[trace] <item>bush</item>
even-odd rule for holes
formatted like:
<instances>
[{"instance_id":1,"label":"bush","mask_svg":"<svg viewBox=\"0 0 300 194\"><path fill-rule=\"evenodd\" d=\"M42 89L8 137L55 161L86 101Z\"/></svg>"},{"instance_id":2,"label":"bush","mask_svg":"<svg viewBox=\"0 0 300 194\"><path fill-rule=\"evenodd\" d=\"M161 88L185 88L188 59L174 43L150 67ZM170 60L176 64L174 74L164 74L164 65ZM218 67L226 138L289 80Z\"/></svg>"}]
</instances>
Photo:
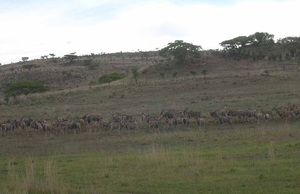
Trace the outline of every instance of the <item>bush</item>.
<instances>
[{"instance_id":1,"label":"bush","mask_svg":"<svg viewBox=\"0 0 300 194\"><path fill-rule=\"evenodd\" d=\"M126 77L125 74L111 73L109 74L105 74L101 76L98 80L99 83L101 84L106 83L110 83L110 82L125 78Z\"/></svg>"},{"instance_id":2,"label":"bush","mask_svg":"<svg viewBox=\"0 0 300 194\"><path fill-rule=\"evenodd\" d=\"M22 94L27 95L30 93L39 93L44 92L48 90L48 87L44 86L42 83L34 81L23 81L21 82L17 82L6 85L4 90L5 94L5 101L8 101L10 97L14 97Z\"/></svg>"}]
</instances>

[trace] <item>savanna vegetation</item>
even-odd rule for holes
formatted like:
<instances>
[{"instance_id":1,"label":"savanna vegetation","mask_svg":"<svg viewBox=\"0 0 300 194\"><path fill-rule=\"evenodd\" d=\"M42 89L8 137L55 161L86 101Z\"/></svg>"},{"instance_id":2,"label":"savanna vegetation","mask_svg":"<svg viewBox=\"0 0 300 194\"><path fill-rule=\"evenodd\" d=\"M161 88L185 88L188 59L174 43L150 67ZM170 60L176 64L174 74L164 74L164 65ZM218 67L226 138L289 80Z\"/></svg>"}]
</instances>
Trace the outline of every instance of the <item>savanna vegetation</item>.
<instances>
[{"instance_id":1,"label":"savanna vegetation","mask_svg":"<svg viewBox=\"0 0 300 194\"><path fill-rule=\"evenodd\" d=\"M280 107L295 107L300 105L299 96L300 69L299 50L297 38L288 38L275 42L272 35L268 33L256 33L248 37L239 37L221 43L225 50L202 51L200 46L192 47L198 49L196 55L188 49L181 53L182 47L192 46L181 41L168 44L167 49L180 43L179 51L174 47L163 55L159 55L159 51L128 53L96 54L75 57L72 62L67 58L45 58L33 61L27 61L0 67L1 83L0 120L1 124L10 119L31 118L35 120L45 120L54 125L58 117L73 118L97 114L101 114L104 120L108 120L112 114L128 114L139 122L138 132L121 130L121 134L102 127L98 124L87 123L85 127L86 131L65 134L47 133L29 128L15 130L0 137L0 193L194 193L298 193L300 188L299 163L300 130L300 117L296 114L286 117L279 116L273 108ZM161 124L159 133L154 132L140 116L142 112L151 115L158 115L166 109L200 111L205 122L204 126L198 126L196 120L191 117L189 128L182 126L175 129L167 124ZM210 115L211 111L224 109L245 110L250 109L258 112L267 111L274 115L268 119L243 118L234 117L232 126L227 123L221 124ZM21 83L26 81L38 81L48 87L50 91L17 95L8 101L4 100L7 83ZM113 77L112 72L124 75L120 80L98 83L100 77ZM26 63L39 65L38 68L22 69ZM94 71L89 69L90 64L96 64Z\"/></svg>"}]
</instances>

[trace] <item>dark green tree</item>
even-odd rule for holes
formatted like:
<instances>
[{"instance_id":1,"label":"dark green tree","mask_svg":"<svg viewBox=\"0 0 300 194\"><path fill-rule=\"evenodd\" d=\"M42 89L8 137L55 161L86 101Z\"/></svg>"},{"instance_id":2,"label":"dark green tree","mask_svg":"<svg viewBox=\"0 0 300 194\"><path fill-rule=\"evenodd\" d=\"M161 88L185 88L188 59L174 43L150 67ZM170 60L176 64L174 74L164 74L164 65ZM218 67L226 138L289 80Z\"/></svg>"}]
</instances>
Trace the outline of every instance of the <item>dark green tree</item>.
<instances>
[{"instance_id":1,"label":"dark green tree","mask_svg":"<svg viewBox=\"0 0 300 194\"><path fill-rule=\"evenodd\" d=\"M248 36L254 39L253 40L255 44L268 43L274 43L274 35L272 34L270 34L266 32L255 32L257 33L253 33L255 34Z\"/></svg>"},{"instance_id":2,"label":"dark green tree","mask_svg":"<svg viewBox=\"0 0 300 194\"><path fill-rule=\"evenodd\" d=\"M183 42L182 40L176 40L176 41L172 43L168 43L168 46L160 50L159 53L160 56L168 58L171 56L173 56L176 62L176 64L184 64L188 56L194 56L198 57L200 53L199 52L202 48L201 46L197 46L190 43Z\"/></svg>"},{"instance_id":3,"label":"dark green tree","mask_svg":"<svg viewBox=\"0 0 300 194\"><path fill-rule=\"evenodd\" d=\"M221 46L224 47L225 50L234 50L240 52L241 48L242 48L247 45L249 45L253 43L253 38L250 36L241 36L228 40L226 40L220 43Z\"/></svg>"},{"instance_id":4,"label":"dark green tree","mask_svg":"<svg viewBox=\"0 0 300 194\"><path fill-rule=\"evenodd\" d=\"M300 37L286 37L282 39L279 39L277 42L277 43L282 44L283 48L289 51L291 55L291 57L295 57L296 53L300 52Z\"/></svg>"}]
</instances>

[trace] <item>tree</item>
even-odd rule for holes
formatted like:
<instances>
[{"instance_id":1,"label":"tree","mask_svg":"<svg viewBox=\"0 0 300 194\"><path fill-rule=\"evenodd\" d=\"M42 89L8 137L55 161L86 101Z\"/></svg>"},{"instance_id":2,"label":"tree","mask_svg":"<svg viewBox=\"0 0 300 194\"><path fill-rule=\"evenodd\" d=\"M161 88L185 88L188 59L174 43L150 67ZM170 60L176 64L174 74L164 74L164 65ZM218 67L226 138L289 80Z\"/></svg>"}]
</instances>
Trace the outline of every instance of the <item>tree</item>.
<instances>
[{"instance_id":1,"label":"tree","mask_svg":"<svg viewBox=\"0 0 300 194\"><path fill-rule=\"evenodd\" d=\"M249 36L248 37L246 36L241 36L228 40L226 40L220 43L221 46L225 48L225 50L238 50L236 51L240 52L241 48L246 47L244 46L249 45L253 43L253 37Z\"/></svg>"},{"instance_id":2,"label":"tree","mask_svg":"<svg viewBox=\"0 0 300 194\"><path fill-rule=\"evenodd\" d=\"M30 57L22 57L23 62L26 62L29 58Z\"/></svg>"},{"instance_id":3,"label":"tree","mask_svg":"<svg viewBox=\"0 0 300 194\"><path fill-rule=\"evenodd\" d=\"M136 84L138 83L138 75L139 77L138 67L134 66L132 68L131 66L131 71Z\"/></svg>"},{"instance_id":4,"label":"tree","mask_svg":"<svg viewBox=\"0 0 300 194\"><path fill-rule=\"evenodd\" d=\"M252 37L254 41L254 43L258 44L265 43L274 43L274 39L273 41L274 35L272 34L270 34L266 32L257 32L252 35L250 35L251 39Z\"/></svg>"},{"instance_id":5,"label":"tree","mask_svg":"<svg viewBox=\"0 0 300 194\"><path fill-rule=\"evenodd\" d=\"M48 55L45 55L41 56L41 59L43 60L48 59Z\"/></svg>"},{"instance_id":6,"label":"tree","mask_svg":"<svg viewBox=\"0 0 300 194\"><path fill-rule=\"evenodd\" d=\"M168 46L164 48L159 51L159 55L163 57L168 57L173 56L176 61L177 64L184 64L188 56L194 56L198 57L199 55L199 50L203 48L201 46L197 46L190 43L183 42L182 40L174 40L176 41L172 43L168 43Z\"/></svg>"},{"instance_id":7,"label":"tree","mask_svg":"<svg viewBox=\"0 0 300 194\"><path fill-rule=\"evenodd\" d=\"M283 48L289 51L291 55L291 57L295 57L295 56L297 52L300 52L300 37L286 37L282 39L279 39L277 42L277 43L282 44Z\"/></svg>"},{"instance_id":8,"label":"tree","mask_svg":"<svg viewBox=\"0 0 300 194\"><path fill-rule=\"evenodd\" d=\"M78 56L73 53L65 55L64 54L64 58L68 59L71 64Z\"/></svg>"},{"instance_id":9,"label":"tree","mask_svg":"<svg viewBox=\"0 0 300 194\"><path fill-rule=\"evenodd\" d=\"M51 53L49 54L53 59L55 56L55 54Z\"/></svg>"}]
</instances>

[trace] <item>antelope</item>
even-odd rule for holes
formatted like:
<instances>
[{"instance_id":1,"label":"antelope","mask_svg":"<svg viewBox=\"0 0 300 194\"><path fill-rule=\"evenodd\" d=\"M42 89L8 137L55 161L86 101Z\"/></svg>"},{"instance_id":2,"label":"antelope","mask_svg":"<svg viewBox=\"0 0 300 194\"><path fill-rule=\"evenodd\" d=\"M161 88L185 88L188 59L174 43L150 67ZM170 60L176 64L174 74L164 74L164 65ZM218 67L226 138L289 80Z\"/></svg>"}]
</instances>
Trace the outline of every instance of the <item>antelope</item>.
<instances>
[{"instance_id":1,"label":"antelope","mask_svg":"<svg viewBox=\"0 0 300 194\"><path fill-rule=\"evenodd\" d=\"M204 118L200 117L196 117L197 125L200 127L204 127L205 122Z\"/></svg>"},{"instance_id":2,"label":"antelope","mask_svg":"<svg viewBox=\"0 0 300 194\"><path fill-rule=\"evenodd\" d=\"M172 118L168 119L170 118L165 118L166 124L168 124L170 129L172 126L174 130L176 126L176 123L175 118Z\"/></svg>"},{"instance_id":3,"label":"antelope","mask_svg":"<svg viewBox=\"0 0 300 194\"><path fill-rule=\"evenodd\" d=\"M126 121L131 121L132 119L132 117L133 116L124 114L116 113L117 117L118 117L122 118L120 119Z\"/></svg>"},{"instance_id":4,"label":"antelope","mask_svg":"<svg viewBox=\"0 0 300 194\"><path fill-rule=\"evenodd\" d=\"M67 130L70 128L71 124L70 125L69 121L60 121L56 120L56 127L57 133L58 135L61 131L63 134L67 134Z\"/></svg>"},{"instance_id":5,"label":"antelope","mask_svg":"<svg viewBox=\"0 0 300 194\"><path fill-rule=\"evenodd\" d=\"M37 130L38 131L42 132L43 131L44 131L42 124L38 121L33 121L30 123L30 127Z\"/></svg>"},{"instance_id":6,"label":"antelope","mask_svg":"<svg viewBox=\"0 0 300 194\"><path fill-rule=\"evenodd\" d=\"M158 133L160 133L159 126L161 119L162 119L164 118L160 115L161 116L152 116L150 117L148 112L148 116L147 116L145 121L148 123L149 129L151 132L151 129L156 129Z\"/></svg>"},{"instance_id":7,"label":"antelope","mask_svg":"<svg viewBox=\"0 0 300 194\"><path fill-rule=\"evenodd\" d=\"M237 118L242 119L243 117L243 121L245 116L246 116L246 111L236 110L228 110L227 112L227 116L235 117L239 117Z\"/></svg>"},{"instance_id":8,"label":"antelope","mask_svg":"<svg viewBox=\"0 0 300 194\"><path fill-rule=\"evenodd\" d=\"M52 130L52 124L45 121L44 121L40 124L42 124L43 129L45 132L49 132L49 134Z\"/></svg>"},{"instance_id":9,"label":"antelope","mask_svg":"<svg viewBox=\"0 0 300 194\"><path fill-rule=\"evenodd\" d=\"M143 111L140 115L141 116L141 120L144 121L145 121L146 117L146 115Z\"/></svg>"},{"instance_id":10,"label":"antelope","mask_svg":"<svg viewBox=\"0 0 300 194\"><path fill-rule=\"evenodd\" d=\"M93 121L101 122L99 121L102 119L102 115L100 114L96 114L98 115L91 115L87 116L87 122L90 123Z\"/></svg>"},{"instance_id":11,"label":"antelope","mask_svg":"<svg viewBox=\"0 0 300 194\"><path fill-rule=\"evenodd\" d=\"M110 121L102 119L99 124L101 125L99 126L103 129L111 127L110 126Z\"/></svg>"},{"instance_id":12,"label":"antelope","mask_svg":"<svg viewBox=\"0 0 300 194\"><path fill-rule=\"evenodd\" d=\"M151 132L151 129L156 129L158 133L160 133L159 126L159 121L155 119L151 120L153 119L149 119L148 122L149 129Z\"/></svg>"},{"instance_id":13,"label":"antelope","mask_svg":"<svg viewBox=\"0 0 300 194\"><path fill-rule=\"evenodd\" d=\"M1 126L2 130L2 136L6 136L4 135L7 134L8 131L12 132L16 127L15 123L10 121L10 119L7 123L3 123Z\"/></svg>"},{"instance_id":14,"label":"antelope","mask_svg":"<svg viewBox=\"0 0 300 194\"><path fill-rule=\"evenodd\" d=\"M285 118L287 120L288 117L293 116L291 117L295 118L294 113L294 111L292 110L287 110L279 111L278 107L277 109L277 104L272 110L275 110L277 114L281 117L281 119Z\"/></svg>"},{"instance_id":15,"label":"antelope","mask_svg":"<svg viewBox=\"0 0 300 194\"><path fill-rule=\"evenodd\" d=\"M185 109L183 113L186 115L187 115L188 118L194 118L201 117L201 112L199 111L191 111L187 112L187 108L186 111Z\"/></svg>"},{"instance_id":16,"label":"antelope","mask_svg":"<svg viewBox=\"0 0 300 194\"><path fill-rule=\"evenodd\" d=\"M116 129L119 131L119 135L121 135L121 130L122 126L121 122L123 121L116 122L118 121L111 120L109 124L110 128L110 134L112 134L112 132L115 128Z\"/></svg>"},{"instance_id":17,"label":"antelope","mask_svg":"<svg viewBox=\"0 0 300 194\"><path fill-rule=\"evenodd\" d=\"M226 115L223 111L221 112L220 112L216 110L217 111L212 111L210 112L211 118L212 116L215 120L215 121L219 119L220 115L221 115L221 116L225 114Z\"/></svg>"},{"instance_id":18,"label":"antelope","mask_svg":"<svg viewBox=\"0 0 300 194\"><path fill-rule=\"evenodd\" d=\"M219 118L218 119L221 124L225 123L229 123L231 126L232 129L232 117L226 116L219 116Z\"/></svg>"},{"instance_id":19,"label":"antelope","mask_svg":"<svg viewBox=\"0 0 300 194\"><path fill-rule=\"evenodd\" d=\"M134 121L124 121L124 124L123 124L126 128L129 134L129 130L134 130L136 133L138 130L138 124L137 120L132 120Z\"/></svg>"}]
</instances>

